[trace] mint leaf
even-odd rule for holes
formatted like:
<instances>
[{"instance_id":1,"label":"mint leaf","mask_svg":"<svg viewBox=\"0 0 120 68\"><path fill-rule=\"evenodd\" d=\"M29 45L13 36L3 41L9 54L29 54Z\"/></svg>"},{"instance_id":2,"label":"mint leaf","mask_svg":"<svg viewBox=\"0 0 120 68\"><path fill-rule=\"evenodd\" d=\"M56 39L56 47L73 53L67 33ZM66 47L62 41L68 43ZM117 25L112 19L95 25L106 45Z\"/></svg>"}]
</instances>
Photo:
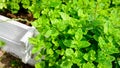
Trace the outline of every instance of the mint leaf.
<instances>
[{"instance_id":1,"label":"mint leaf","mask_svg":"<svg viewBox=\"0 0 120 68\"><path fill-rule=\"evenodd\" d=\"M74 56L74 52L73 49L69 48L71 49L66 49L65 53L67 57L68 56Z\"/></svg>"},{"instance_id":2,"label":"mint leaf","mask_svg":"<svg viewBox=\"0 0 120 68\"><path fill-rule=\"evenodd\" d=\"M90 44L88 41L77 41L78 44L76 45L80 48L85 48L91 45Z\"/></svg>"},{"instance_id":3,"label":"mint leaf","mask_svg":"<svg viewBox=\"0 0 120 68\"><path fill-rule=\"evenodd\" d=\"M72 68L70 67L74 64L69 60L65 60L67 61L63 61L61 65L60 64L61 68Z\"/></svg>"},{"instance_id":4,"label":"mint leaf","mask_svg":"<svg viewBox=\"0 0 120 68\"><path fill-rule=\"evenodd\" d=\"M45 62L44 61L40 63L36 63L35 65L35 68L41 68L45 67Z\"/></svg>"},{"instance_id":5,"label":"mint leaf","mask_svg":"<svg viewBox=\"0 0 120 68\"><path fill-rule=\"evenodd\" d=\"M104 39L100 37L99 38L99 45L101 49L102 50L107 54L119 53L118 47L117 49L111 42L110 38L109 39L110 42L108 43L106 43Z\"/></svg>"},{"instance_id":6,"label":"mint leaf","mask_svg":"<svg viewBox=\"0 0 120 68\"><path fill-rule=\"evenodd\" d=\"M7 8L7 5L6 0L1 0L0 3L0 9Z\"/></svg>"},{"instance_id":7,"label":"mint leaf","mask_svg":"<svg viewBox=\"0 0 120 68\"><path fill-rule=\"evenodd\" d=\"M66 40L63 42L65 46L70 47L71 47L71 44L72 40Z\"/></svg>"},{"instance_id":8,"label":"mint leaf","mask_svg":"<svg viewBox=\"0 0 120 68\"><path fill-rule=\"evenodd\" d=\"M48 38L51 36L52 32L52 30L48 30L45 34L45 37Z\"/></svg>"},{"instance_id":9,"label":"mint leaf","mask_svg":"<svg viewBox=\"0 0 120 68\"><path fill-rule=\"evenodd\" d=\"M62 12L58 13L60 14L63 20L70 20L70 16L67 14Z\"/></svg>"},{"instance_id":10,"label":"mint leaf","mask_svg":"<svg viewBox=\"0 0 120 68\"><path fill-rule=\"evenodd\" d=\"M97 67L98 68L112 68L112 64L110 63L99 63Z\"/></svg>"},{"instance_id":11,"label":"mint leaf","mask_svg":"<svg viewBox=\"0 0 120 68\"><path fill-rule=\"evenodd\" d=\"M83 17L84 15L83 11L84 10L80 9L78 11L78 16Z\"/></svg>"},{"instance_id":12,"label":"mint leaf","mask_svg":"<svg viewBox=\"0 0 120 68\"><path fill-rule=\"evenodd\" d=\"M94 64L89 62L83 64L83 68L95 68Z\"/></svg>"},{"instance_id":13,"label":"mint leaf","mask_svg":"<svg viewBox=\"0 0 120 68\"><path fill-rule=\"evenodd\" d=\"M104 53L105 52L99 51L98 52L98 58L95 60L100 63L100 68L103 63L103 67L106 66L104 67L110 66L107 68L112 68L112 61L116 60L115 59L114 57ZM101 63L102 63L102 64L101 65ZM99 65L98 64L98 66L99 66Z\"/></svg>"},{"instance_id":14,"label":"mint leaf","mask_svg":"<svg viewBox=\"0 0 120 68\"><path fill-rule=\"evenodd\" d=\"M118 60L118 63L120 67L120 60Z\"/></svg>"},{"instance_id":15,"label":"mint leaf","mask_svg":"<svg viewBox=\"0 0 120 68\"><path fill-rule=\"evenodd\" d=\"M52 54L50 55L54 54L54 51L52 49L47 49L47 54Z\"/></svg>"},{"instance_id":16,"label":"mint leaf","mask_svg":"<svg viewBox=\"0 0 120 68\"><path fill-rule=\"evenodd\" d=\"M52 7L56 7L60 5L61 3L61 1L60 0L56 1L54 1L54 0L50 2L49 6Z\"/></svg>"},{"instance_id":17,"label":"mint leaf","mask_svg":"<svg viewBox=\"0 0 120 68\"><path fill-rule=\"evenodd\" d=\"M87 61L95 61L96 59L96 52L94 50L90 50L88 53L84 54L83 58Z\"/></svg>"},{"instance_id":18,"label":"mint leaf","mask_svg":"<svg viewBox=\"0 0 120 68\"><path fill-rule=\"evenodd\" d=\"M77 40L81 40L83 35L82 29L78 29L75 33L75 39Z\"/></svg>"},{"instance_id":19,"label":"mint leaf","mask_svg":"<svg viewBox=\"0 0 120 68\"><path fill-rule=\"evenodd\" d=\"M24 5L21 5L25 8L28 8L30 5L30 1L28 0L23 0L20 2Z\"/></svg>"},{"instance_id":20,"label":"mint leaf","mask_svg":"<svg viewBox=\"0 0 120 68\"><path fill-rule=\"evenodd\" d=\"M67 27L68 26L67 22L61 20L61 22L60 20L57 24L57 29L60 31L64 31Z\"/></svg>"}]
</instances>

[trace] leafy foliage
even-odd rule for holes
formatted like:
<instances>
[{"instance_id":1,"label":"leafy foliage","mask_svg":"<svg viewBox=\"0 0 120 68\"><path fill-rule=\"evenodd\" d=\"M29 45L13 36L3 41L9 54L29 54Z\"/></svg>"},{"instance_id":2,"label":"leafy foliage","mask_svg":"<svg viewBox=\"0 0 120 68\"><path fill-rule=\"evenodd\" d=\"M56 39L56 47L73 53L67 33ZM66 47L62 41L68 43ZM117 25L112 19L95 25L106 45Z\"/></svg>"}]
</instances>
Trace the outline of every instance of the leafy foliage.
<instances>
[{"instance_id":1,"label":"leafy foliage","mask_svg":"<svg viewBox=\"0 0 120 68\"><path fill-rule=\"evenodd\" d=\"M21 8L23 7L24 9L28 9L31 5L30 6L31 0L0 0L0 10L7 9L11 11L13 13L17 13L20 9Z\"/></svg>"},{"instance_id":2,"label":"leafy foliage","mask_svg":"<svg viewBox=\"0 0 120 68\"><path fill-rule=\"evenodd\" d=\"M120 20L119 16L120 16L119 4L120 4L118 0L69 0L42 0L34 2L34 3L30 9L33 13L35 18L39 18L37 20L32 23L32 25L36 27L40 33L39 35L34 38L30 38L30 42L35 45L32 52L38 54L36 60L40 59L43 61L37 63L35 67L38 68L97 68L110 68L114 67L115 68L119 68L120 54L120 35L119 37L120 31L120 27L119 29L120 24ZM42 59L41 58L44 56L44 59Z\"/></svg>"},{"instance_id":3,"label":"leafy foliage","mask_svg":"<svg viewBox=\"0 0 120 68\"><path fill-rule=\"evenodd\" d=\"M7 6L6 5L6 1L4 0L0 0L0 9L6 8Z\"/></svg>"},{"instance_id":4,"label":"leafy foliage","mask_svg":"<svg viewBox=\"0 0 120 68\"><path fill-rule=\"evenodd\" d=\"M0 3L0 9L6 8L10 9L13 13L17 13L18 10L22 7L32 12L34 17L36 20L31 24L36 27L40 34L35 37L36 38L31 38L30 41L34 46L32 52L32 53L37 55L34 60L41 60L40 62L36 63L35 67L38 68L119 68L120 66L120 15L120 0L1 0Z\"/></svg>"}]
</instances>

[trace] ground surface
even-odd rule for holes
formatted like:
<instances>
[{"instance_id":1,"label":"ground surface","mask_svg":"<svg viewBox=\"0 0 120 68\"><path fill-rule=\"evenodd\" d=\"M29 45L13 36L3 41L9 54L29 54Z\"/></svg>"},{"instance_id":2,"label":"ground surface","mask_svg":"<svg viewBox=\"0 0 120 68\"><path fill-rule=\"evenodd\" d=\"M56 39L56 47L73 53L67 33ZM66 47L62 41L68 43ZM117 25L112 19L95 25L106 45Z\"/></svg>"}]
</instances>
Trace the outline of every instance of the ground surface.
<instances>
[{"instance_id":1,"label":"ground surface","mask_svg":"<svg viewBox=\"0 0 120 68\"><path fill-rule=\"evenodd\" d=\"M35 68L27 64L22 63L21 60L15 57L14 57L11 55L7 53L5 53L1 51L0 52L0 68Z\"/></svg>"},{"instance_id":2,"label":"ground surface","mask_svg":"<svg viewBox=\"0 0 120 68\"><path fill-rule=\"evenodd\" d=\"M15 19L20 22L27 25L31 26L30 22L34 20L33 15L31 13L25 12L28 10L21 9L20 12L19 10L17 14L13 14L8 10L0 11L0 15L2 15L8 17L12 19ZM23 20L18 20L16 19L20 19L19 18ZM27 20L27 21L26 22L26 20Z\"/></svg>"},{"instance_id":3,"label":"ground surface","mask_svg":"<svg viewBox=\"0 0 120 68\"><path fill-rule=\"evenodd\" d=\"M11 55L0 50L0 68L34 68L34 67L27 64L22 63L20 59L16 58ZM18 20L18 21L27 25L31 26L30 22L28 22L31 21L35 20L34 19L31 13L29 13L25 12L24 8L23 10L20 10L17 14L13 14L9 11L8 10L2 11L0 11L0 15L3 15L7 17L16 19L20 18L23 19L23 20ZM29 20L27 21L25 20L25 22L24 19L26 19Z\"/></svg>"}]
</instances>

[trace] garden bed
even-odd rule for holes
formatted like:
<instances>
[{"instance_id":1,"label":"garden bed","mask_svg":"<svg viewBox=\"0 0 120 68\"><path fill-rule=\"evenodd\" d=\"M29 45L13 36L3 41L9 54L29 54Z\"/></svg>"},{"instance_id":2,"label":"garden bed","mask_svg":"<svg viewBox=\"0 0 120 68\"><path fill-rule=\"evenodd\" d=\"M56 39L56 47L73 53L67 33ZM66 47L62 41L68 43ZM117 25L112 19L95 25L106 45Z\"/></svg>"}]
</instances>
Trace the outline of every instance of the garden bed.
<instances>
[{"instance_id":1,"label":"garden bed","mask_svg":"<svg viewBox=\"0 0 120 68\"><path fill-rule=\"evenodd\" d=\"M31 50L32 54L36 54L34 59L38 62L35 63L35 68L120 68L120 17L120 1L118 0L67 0L31 0L33 1L25 0L18 0L20 1L12 0L8 1L4 0L1 3L0 9L5 12L1 14L3 15L18 21L30 26L34 26L40 34L39 34L35 37L30 38L29 41L33 46L33 49ZM11 12L5 10L3 9L7 9L11 11ZM32 23L30 22L33 21Z\"/></svg>"}]
</instances>

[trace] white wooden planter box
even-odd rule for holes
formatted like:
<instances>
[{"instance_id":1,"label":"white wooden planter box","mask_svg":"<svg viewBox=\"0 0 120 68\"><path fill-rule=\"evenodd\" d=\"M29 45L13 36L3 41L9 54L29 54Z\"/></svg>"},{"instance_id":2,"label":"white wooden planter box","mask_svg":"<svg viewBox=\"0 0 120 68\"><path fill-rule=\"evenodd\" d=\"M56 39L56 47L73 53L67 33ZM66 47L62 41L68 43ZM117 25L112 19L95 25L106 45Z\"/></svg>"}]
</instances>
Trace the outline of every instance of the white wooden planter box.
<instances>
[{"instance_id":1,"label":"white wooden planter box","mask_svg":"<svg viewBox=\"0 0 120 68\"><path fill-rule=\"evenodd\" d=\"M29 38L34 36L36 33L36 32L35 28L25 25L16 21L14 21L8 18L1 15L0 16L0 40L4 41L5 43L5 47L4 45L2 49L7 52L13 55L14 56L19 58L22 59L22 62L27 63L31 65L34 65L35 63L35 62L31 57L31 50L32 46L29 44L28 40Z\"/></svg>"}]
</instances>

